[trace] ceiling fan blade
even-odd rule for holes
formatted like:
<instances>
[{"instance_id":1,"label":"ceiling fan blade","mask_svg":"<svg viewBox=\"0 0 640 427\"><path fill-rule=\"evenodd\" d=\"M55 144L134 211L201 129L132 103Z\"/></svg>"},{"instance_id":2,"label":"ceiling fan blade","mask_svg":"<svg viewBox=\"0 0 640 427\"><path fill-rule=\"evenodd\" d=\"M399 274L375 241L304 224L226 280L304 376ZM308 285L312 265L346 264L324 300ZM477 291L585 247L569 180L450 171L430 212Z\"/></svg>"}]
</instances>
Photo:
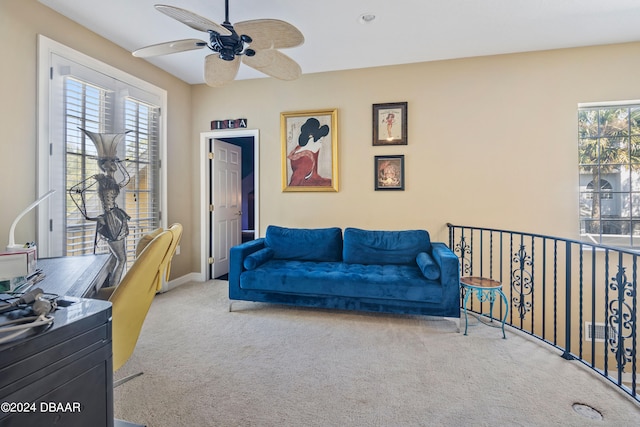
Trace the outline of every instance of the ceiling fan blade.
<instances>
[{"instance_id":1,"label":"ceiling fan blade","mask_svg":"<svg viewBox=\"0 0 640 427\"><path fill-rule=\"evenodd\" d=\"M219 87L235 79L240 65L240 58L237 56L231 61L222 60L217 54L210 54L205 59L205 66L204 77L207 85L213 87Z\"/></svg>"},{"instance_id":2,"label":"ceiling fan blade","mask_svg":"<svg viewBox=\"0 0 640 427\"><path fill-rule=\"evenodd\" d=\"M239 35L246 34L252 38L251 48L255 49L284 48L295 47L301 45L304 41L304 36L296 27L284 21L273 19L259 19L235 23L234 28Z\"/></svg>"},{"instance_id":3,"label":"ceiling fan blade","mask_svg":"<svg viewBox=\"0 0 640 427\"><path fill-rule=\"evenodd\" d=\"M230 30L220 25L201 16L187 10L167 5L155 5L155 8L159 11L172 18L175 19L192 28L200 31L207 32L210 30L214 31L223 36L227 36L232 34Z\"/></svg>"},{"instance_id":4,"label":"ceiling fan blade","mask_svg":"<svg viewBox=\"0 0 640 427\"><path fill-rule=\"evenodd\" d=\"M168 54L203 48L207 44L203 41L198 39L186 39L184 40L180 40L147 46L131 52L133 56L143 58Z\"/></svg>"},{"instance_id":5,"label":"ceiling fan blade","mask_svg":"<svg viewBox=\"0 0 640 427\"><path fill-rule=\"evenodd\" d=\"M275 49L257 50L255 57L243 56L243 62L247 65L273 77L283 80L294 80L301 76L301 68L295 61L286 55Z\"/></svg>"}]
</instances>

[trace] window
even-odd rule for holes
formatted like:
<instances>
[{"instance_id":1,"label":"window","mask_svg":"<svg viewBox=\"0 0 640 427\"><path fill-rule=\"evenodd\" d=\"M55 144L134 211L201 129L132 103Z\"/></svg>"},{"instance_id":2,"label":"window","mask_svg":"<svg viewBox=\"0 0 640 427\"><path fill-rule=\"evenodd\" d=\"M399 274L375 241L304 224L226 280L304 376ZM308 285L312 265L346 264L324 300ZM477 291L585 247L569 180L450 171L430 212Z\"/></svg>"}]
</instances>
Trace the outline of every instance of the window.
<instances>
[{"instance_id":1,"label":"window","mask_svg":"<svg viewBox=\"0 0 640 427\"><path fill-rule=\"evenodd\" d=\"M141 235L159 226L160 222L158 202L158 133L159 107L144 103L129 97L125 97L119 101L124 103L124 129L130 131L118 147L119 158L124 161L125 174L121 178L125 185L121 190L118 203L131 217L128 224L131 237L128 241L129 262L133 261L135 250L135 243ZM91 141L79 128L95 132L107 132L113 121L110 116L108 105L114 102L108 90L70 76L64 78L64 98L63 103L65 127L64 136L66 143L66 160L65 189L69 189L80 183L87 182L87 193L83 199L88 212L96 212L92 216L99 215L102 207L91 177L102 172L98 169L96 148ZM95 240L96 223L86 219L71 197L67 193L66 212L66 244L63 248L63 255L81 255L95 252L104 254L109 250L104 241Z\"/></svg>"},{"instance_id":2,"label":"window","mask_svg":"<svg viewBox=\"0 0 640 427\"><path fill-rule=\"evenodd\" d=\"M604 179L600 179L600 199L613 199L613 196L611 192L613 188L611 184ZM595 184L593 180L587 184L587 192L585 192L586 199L593 200L593 189L595 188Z\"/></svg>"},{"instance_id":3,"label":"window","mask_svg":"<svg viewBox=\"0 0 640 427\"><path fill-rule=\"evenodd\" d=\"M64 85L64 95L62 99L62 104L64 123L65 158L66 172L64 176L64 189L69 189L83 182L90 182L93 175L100 173L96 160L97 156L96 150L91 141L82 134L80 128L98 132L106 127L109 117L106 107L109 93L106 89L95 86L71 76L63 77ZM65 243L62 247L62 255L79 255L93 253L94 249L95 222L86 220L69 195L66 193L66 199L64 217L66 221L65 229L62 234L65 239ZM95 215L99 214L100 207L97 198L96 187L92 186L83 198L86 202L87 211ZM99 242L96 253L104 253L109 250L103 242Z\"/></svg>"},{"instance_id":4,"label":"window","mask_svg":"<svg viewBox=\"0 0 640 427\"><path fill-rule=\"evenodd\" d=\"M580 190L580 226L581 234L593 241L614 246L635 247L640 246L640 101L602 105L579 105L578 115Z\"/></svg>"},{"instance_id":5,"label":"window","mask_svg":"<svg viewBox=\"0 0 640 427\"><path fill-rule=\"evenodd\" d=\"M97 184L93 176L102 172L97 163L98 153L92 141L81 129L101 133L127 133L117 147L117 156L120 160L120 171L114 175L121 187L116 203L132 218L128 221L127 249L129 264L134 260L136 242L141 235L162 225L162 214L165 203L162 191L165 178L161 165L164 135L161 112L166 103L166 92L129 75L40 36L40 67L39 72L40 86L46 88L39 92L40 116L49 119L40 123L39 149L38 162L40 195L52 188L56 190L46 211L48 215L38 215L38 246L40 256L61 256L108 252L110 248L96 234L96 222L87 220L67 190L81 183L84 190L81 204L92 217L102 213L102 205L97 193Z\"/></svg>"}]
</instances>

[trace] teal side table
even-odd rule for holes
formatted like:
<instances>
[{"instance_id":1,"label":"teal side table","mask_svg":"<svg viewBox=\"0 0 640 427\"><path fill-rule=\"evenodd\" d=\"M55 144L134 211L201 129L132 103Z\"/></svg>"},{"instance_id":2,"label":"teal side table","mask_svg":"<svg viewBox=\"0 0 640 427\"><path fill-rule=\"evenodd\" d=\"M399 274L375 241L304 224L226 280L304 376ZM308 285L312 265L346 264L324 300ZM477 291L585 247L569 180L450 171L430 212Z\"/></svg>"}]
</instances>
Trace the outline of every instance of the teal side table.
<instances>
[{"instance_id":1,"label":"teal side table","mask_svg":"<svg viewBox=\"0 0 640 427\"><path fill-rule=\"evenodd\" d=\"M502 299L506 308L504 317L501 321L503 338L506 339L504 328L509 309L508 301L502 290L502 284L496 280L479 277L470 277L466 276L460 278L460 284L464 291L463 307L465 318L465 330L464 335L467 335L468 322L467 313L467 304L470 297L475 293L477 298L480 302L490 302L490 316L492 322L493 320L493 305L498 296Z\"/></svg>"}]
</instances>

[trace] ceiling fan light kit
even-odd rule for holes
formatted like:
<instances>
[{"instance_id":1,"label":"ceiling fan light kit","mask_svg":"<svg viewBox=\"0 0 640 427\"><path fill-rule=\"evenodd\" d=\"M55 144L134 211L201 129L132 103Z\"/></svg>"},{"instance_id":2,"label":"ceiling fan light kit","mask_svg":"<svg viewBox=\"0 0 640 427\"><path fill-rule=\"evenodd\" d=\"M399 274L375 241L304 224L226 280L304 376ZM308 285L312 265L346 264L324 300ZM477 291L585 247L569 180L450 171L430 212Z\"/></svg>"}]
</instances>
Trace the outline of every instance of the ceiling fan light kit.
<instances>
[{"instance_id":1,"label":"ceiling fan light kit","mask_svg":"<svg viewBox=\"0 0 640 427\"><path fill-rule=\"evenodd\" d=\"M294 60L277 49L295 47L304 43L304 37L298 29L287 22L275 19L261 19L239 22L233 25L229 22L228 0L225 0L225 21L221 25L187 10L167 5L155 5L156 10L192 28L209 34L209 42L197 39L187 39L151 45L132 52L133 56L144 58L204 48L208 48L215 53L206 56L204 63L204 75L206 84L216 88L235 79L241 62L270 76L283 80L295 80L301 75L301 68Z\"/></svg>"}]
</instances>

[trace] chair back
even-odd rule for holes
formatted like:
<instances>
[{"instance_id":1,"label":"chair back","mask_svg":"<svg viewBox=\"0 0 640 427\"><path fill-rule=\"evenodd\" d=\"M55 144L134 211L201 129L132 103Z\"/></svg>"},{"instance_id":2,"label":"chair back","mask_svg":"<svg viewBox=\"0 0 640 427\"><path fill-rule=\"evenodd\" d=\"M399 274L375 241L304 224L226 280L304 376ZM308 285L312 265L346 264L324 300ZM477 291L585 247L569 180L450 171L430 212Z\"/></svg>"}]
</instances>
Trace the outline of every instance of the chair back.
<instances>
[{"instance_id":1,"label":"chair back","mask_svg":"<svg viewBox=\"0 0 640 427\"><path fill-rule=\"evenodd\" d=\"M171 266L171 262L176 252L177 247L181 239L183 231L183 226L179 223L174 223L166 230L172 233L173 240L172 240L167 256L162 264L162 271L164 271L164 276L166 281L169 281Z\"/></svg>"},{"instance_id":2,"label":"chair back","mask_svg":"<svg viewBox=\"0 0 640 427\"><path fill-rule=\"evenodd\" d=\"M130 357L135 347L144 321L157 290L163 271L161 266L168 255L173 238L172 232L164 231L156 236L138 256L117 287L110 296L109 300L112 304L112 336L113 358L113 371L119 369Z\"/></svg>"},{"instance_id":3,"label":"chair back","mask_svg":"<svg viewBox=\"0 0 640 427\"><path fill-rule=\"evenodd\" d=\"M142 235L139 239L136 244L136 252L135 257L137 258L147 245L159 234L165 230L161 227L155 229L148 233Z\"/></svg>"}]
</instances>

